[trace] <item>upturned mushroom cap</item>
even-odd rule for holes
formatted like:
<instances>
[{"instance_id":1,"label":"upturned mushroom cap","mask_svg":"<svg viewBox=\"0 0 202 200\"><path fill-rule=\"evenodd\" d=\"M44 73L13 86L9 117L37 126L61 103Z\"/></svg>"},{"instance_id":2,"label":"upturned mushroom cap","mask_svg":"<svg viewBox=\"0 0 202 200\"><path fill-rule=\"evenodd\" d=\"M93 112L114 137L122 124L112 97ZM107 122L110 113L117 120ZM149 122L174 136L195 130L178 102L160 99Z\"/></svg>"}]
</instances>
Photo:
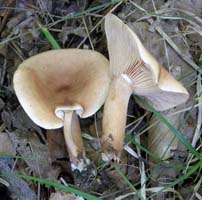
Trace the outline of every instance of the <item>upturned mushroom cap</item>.
<instances>
[{"instance_id":1,"label":"upturned mushroom cap","mask_svg":"<svg viewBox=\"0 0 202 200\"><path fill-rule=\"evenodd\" d=\"M178 105L186 101L189 96L185 88L168 73L148 51L144 47L142 43L136 34L116 16L112 14L108 14L105 19L105 28L107 39L110 62L110 73L112 81L109 90L105 103L103 115L103 132L102 141L104 153L102 158L105 160L112 160L110 159L119 160L123 149L125 128L128 103L130 97L132 93L142 96L147 101L157 110L165 110Z\"/></svg>"},{"instance_id":2,"label":"upturned mushroom cap","mask_svg":"<svg viewBox=\"0 0 202 200\"><path fill-rule=\"evenodd\" d=\"M104 102L109 85L108 60L99 53L91 50L67 49L62 50L53 50L41 53L26 60L21 64L15 73L13 81L16 94L22 106L30 118L38 125L46 129L53 129L63 127L63 119L64 111L70 111L74 110L82 119L95 113L101 106Z\"/></svg>"},{"instance_id":3,"label":"upturned mushroom cap","mask_svg":"<svg viewBox=\"0 0 202 200\"><path fill-rule=\"evenodd\" d=\"M110 72L113 78L123 76L128 83L132 85L134 93L141 96L151 104L155 109L160 110L165 110L171 108L180 104L184 102L188 99L189 95L186 89L167 72L158 62L145 48L140 40L136 34L116 16L112 14L108 14L105 19L105 29L107 37L108 46L110 61Z\"/></svg>"}]
</instances>

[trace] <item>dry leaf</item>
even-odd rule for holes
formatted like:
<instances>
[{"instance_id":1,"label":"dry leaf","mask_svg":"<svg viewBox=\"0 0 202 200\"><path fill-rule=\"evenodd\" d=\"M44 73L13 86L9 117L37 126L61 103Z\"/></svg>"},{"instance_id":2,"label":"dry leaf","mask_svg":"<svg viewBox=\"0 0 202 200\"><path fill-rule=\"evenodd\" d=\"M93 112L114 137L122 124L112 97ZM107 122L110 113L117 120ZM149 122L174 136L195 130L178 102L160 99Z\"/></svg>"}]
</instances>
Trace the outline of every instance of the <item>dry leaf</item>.
<instances>
[{"instance_id":1,"label":"dry leaf","mask_svg":"<svg viewBox=\"0 0 202 200\"><path fill-rule=\"evenodd\" d=\"M0 110L2 110L5 105L4 101L0 98Z\"/></svg>"},{"instance_id":2,"label":"dry leaf","mask_svg":"<svg viewBox=\"0 0 202 200\"><path fill-rule=\"evenodd\" d=\"M53 169L51 166L50 158L47 145L40 142L39 138L35 135L37 134L33 132L27 132L20 130L15 130L15 132L8 132L9 136L11 139L12 143L16 150L22 157L23 159L26 163L36 175L41 177L43 178L47 178L51 180L57 180L58 174L58 173L57 169Z\"/></svg>"},{"instance_id":3,"label":"dry leaf","mask_svg":"<svg viewBox=\"0 0 202 200\"><path fill-rule=\"evenodd\" d=\"M10 138L9 138L7 133L2 132L1 134L0 132L0 154L3 155L15 155L16 153L15 149L12 145Z\"/></svg>"},{"instance_id":4,"label":"dry leaf","mask_svg":"<svg viewBox=\"0 0 202 200\"><path fill-rule=\"evenodd\" d=\"M148 147L149 151L153 153L159 157L163 160L166 160L172 157L173 155L173 151L177 149L178 144L178 140L173 134L170 130L163 122L159 121L158 117L154 116L153 116L149 123L149 125L151 125L156 124L156 125L151 127L148 132L149 132L148 137ZM178 129L180 125L180 115L178 114L172 116L167 113L167 114L163 116L176 128Z\"/></svg>"},{"instance_id":5,"label":"dry leaf","mask_svg":"<svg viewBox=\"0 0 202 200\"><path fill-rule=\"evenodd\" d=\"M61 129L56 129L58 130L47 130L47 135L48 147L50 155L52 162L56 161L58 159L64 158L68 155L66 146L64 138L64 135Z\"/></svg>"},{"instance_id":6,"label":"dry leaf","mask_svg":"<svg viewBox=\"0 0 202 200\"><path fill-rule=\"evenodd\" d=\"M53 193L52 193L49 199L50 200L85 200L81 197L82 198L79 198L72 194L58 191L59 192Z\"/></svg>"},{"instance_id":7,"label":"dry leaf","mask_svg":"<svg viewBox=\"0 0 202 200\"><path fill-rule=\"evenodd\" d=\"M13 167L15 164L13 159L10 159L0 158L0 174L3 175L3 174L6 176L3 176L4 181L6 181L5 184L7 182L7 188L9 192L10 199L28 200L37 200L37 197L35 192L31 189L26 181L16 176L10 175L9 177L9 174L16 174L18 173ZM2 196L2 192L0 198L0 199L4 199ZM0 181L1 183L1 179Z\"/></svg>"}]
</instances>

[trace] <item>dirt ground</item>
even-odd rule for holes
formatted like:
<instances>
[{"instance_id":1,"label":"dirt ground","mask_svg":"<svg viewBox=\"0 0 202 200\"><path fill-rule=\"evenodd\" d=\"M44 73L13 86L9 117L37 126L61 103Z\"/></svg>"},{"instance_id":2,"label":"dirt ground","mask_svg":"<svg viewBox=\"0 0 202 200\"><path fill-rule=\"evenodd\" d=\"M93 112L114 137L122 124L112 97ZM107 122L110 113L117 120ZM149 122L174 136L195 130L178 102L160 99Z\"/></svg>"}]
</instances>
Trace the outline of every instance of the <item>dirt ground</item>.
<instances>
[{"instance_id":1,"label":"dirt ground","mask_svg":"<svg viewBox=\"0 0 202 200\"><path fill-rule=\"evenodd\" d=\"M14 199L25 200L39 199L43 200L102 199L112 200L133 199L169 199L198 200L202 199L201 153L201 140L202 106L201 102L202 86L201 78L202 66L202 0L196 0L76 0L62 0L58 1L50 0L0 0L0 111L1 115L0 122L0 200ZM119 163L112 160L107 162L102 161L103 146L101 141L102 131L103 106L94 115L84 119L79 119L81 127L86 154L91 162L90 168L82 173L72 172L68 154L64 140L63 129L46 130L36 125L28 116L20 104L13 88L13 75L20 63L30 57L39 53L53 49L53 45L45 32L49 32L57 42L62 49L76 48L83 49L91 49L99 52L109 59L104 23L105 17L110 12L117 16L133 30L139 37L143 44L166 70L187 89L190 97L187 102L171 109L161 112L157 112L145 109L134 94L129 100L124 149Z\"/></svg>"}]
</instances>

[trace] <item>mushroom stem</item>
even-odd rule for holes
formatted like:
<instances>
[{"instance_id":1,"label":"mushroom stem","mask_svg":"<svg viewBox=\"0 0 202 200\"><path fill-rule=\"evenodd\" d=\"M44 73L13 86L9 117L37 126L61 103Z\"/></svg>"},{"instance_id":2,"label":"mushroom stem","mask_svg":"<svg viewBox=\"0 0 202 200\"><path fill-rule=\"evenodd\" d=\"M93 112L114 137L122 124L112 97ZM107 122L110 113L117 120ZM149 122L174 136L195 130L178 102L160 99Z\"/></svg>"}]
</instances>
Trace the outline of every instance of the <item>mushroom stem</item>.
<instances>
[{"instance_id":1,"label":"mushroom stem","mask_svg":"<svg viewBox=\"0 0 202 200\"><path fill-rule=\"evenodd\" d=\"M128 102L133 90L132 89L131 83L129 78L125 75L121 75L120 77L113 79L109 91L105 104L104 108L103 121L103 132L102 141L105 155L104 153L103 156L103 160L110 160L112 159L119 160L123 147L126 122L126 118L127 112Z\"/></svg>"},{"instance_id":2,"label":"mushroom stem","mask_svg":"<svg viewBox=\"0 0 202 200\"><path fill-rule=\"evenodd\" d=\"M80 159L84 157L85 156L83 144L82 139L80 126L78 118L75 112L73 111L69 111L64 113L64 135L66 144L69 154L70 160L72 164L77 165Z\"/></svg>"}]
</instances>

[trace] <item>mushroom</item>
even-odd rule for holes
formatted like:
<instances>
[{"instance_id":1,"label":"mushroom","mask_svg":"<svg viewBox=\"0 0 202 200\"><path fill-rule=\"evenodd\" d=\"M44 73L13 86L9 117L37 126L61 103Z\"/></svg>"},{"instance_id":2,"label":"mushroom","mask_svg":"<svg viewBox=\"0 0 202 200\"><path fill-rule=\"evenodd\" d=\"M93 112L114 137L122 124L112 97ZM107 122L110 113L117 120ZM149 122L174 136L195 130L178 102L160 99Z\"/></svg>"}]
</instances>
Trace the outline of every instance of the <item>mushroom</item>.
<instances>
[{"instance_id":1,"label":"mushroom","mask_svg":"<svg viewBox=\"0 0 202 200\"><path fill-rule=\"evenodd\" d=\"M76 49L64 49L60 50L53 50L41 53L30 58L22 62L14 74L13 82L15 91L18 99L25 111L34 123L45 129L55 129L63 127L65 140L72 166L72 168L82 168L81 164L87 161L84 150L79 122L77 115L82 118L86 118L92 115L103 105L108 89L110 80L108 70L109 63L105 57L96 51Z\"/></svg>"},{"instance_id":2,"label":"mushroom","mask_svg":"<svg viewBox=\"0 0 202 200\"><path fill-rule=\"evenodd\" d=\"M168 73L148 51L147 51L138 37L132 30L117 17L112 14L108 14L105 18L105 28L107 39L110 62L110 73L112 81L109 90L104 107L103 120L103 133L102 140L104 151L103 160L108 160L112 159L119 160L123 148L128 102L130 97L133 93L140 96L153 106L156 110L161 111L171 108L183 103L188 99L189 95L186 89Z\"/></svg>"}]
</instances>

